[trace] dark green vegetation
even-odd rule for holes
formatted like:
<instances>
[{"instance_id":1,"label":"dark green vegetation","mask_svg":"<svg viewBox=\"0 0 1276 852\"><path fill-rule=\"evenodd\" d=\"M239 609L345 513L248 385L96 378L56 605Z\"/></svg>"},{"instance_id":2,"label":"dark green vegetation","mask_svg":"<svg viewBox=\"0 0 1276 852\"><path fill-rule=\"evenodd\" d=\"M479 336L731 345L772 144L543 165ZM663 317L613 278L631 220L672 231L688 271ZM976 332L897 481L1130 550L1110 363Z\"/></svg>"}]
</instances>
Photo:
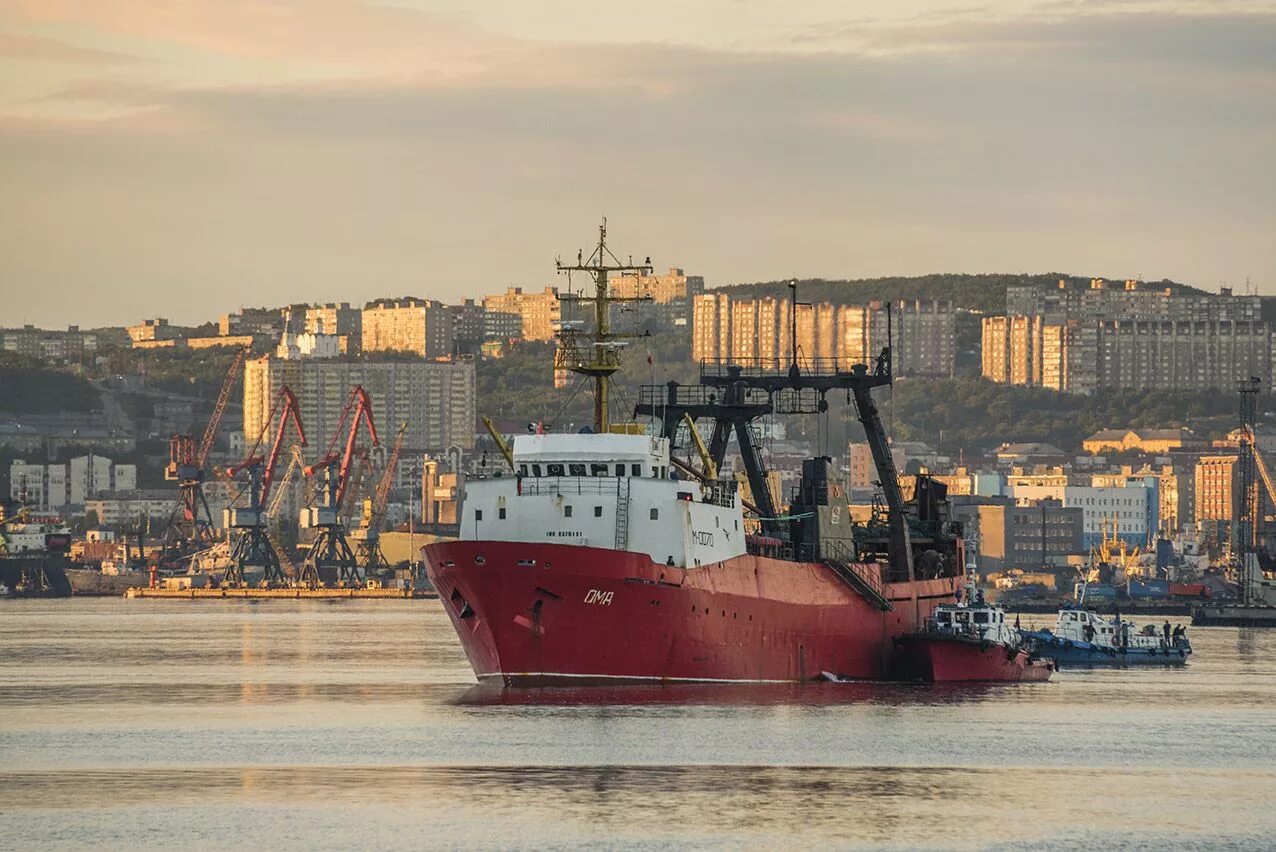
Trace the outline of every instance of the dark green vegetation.
<instances>
[{"instance_id":1,"label":"dark green vegetation","mask_svg":"<svg viewBox=\"0 0 1276 852\"><path fill-rule=\"evenodd\" d=\"M1188 425L1204 437L1220 436L1235 426L1238 400L1232 391L1183 392L1169 393L1156 391L1106 392L1090 396L1071 395L1045 389L1002 385L977 378L949 380L905 379L898 381L891 392L890 412L895 422L895 435L902 440L922 440L943 450L987 451L1004 442L1048 442L1068 451L1079 450L1082 439L1097 431L1112 428L1165 428Z\"/></svg>"},{"instance_id":2,"label":"dark green vegetation","mask_svg":"<svg viewBox=\"0 0 1276 852\"><path fill-rule=\"evenodd\" d=\"M102 402L96 390L84 378L46 366L37 360L9 352L0 352L0 411L11 414L54 414L62 412L90 412L102 409Z\"/></svg>"},{"instance_id":3,"label":"dark green vegetation","mask_svg":"<svg viewBox=\"0 0 1276 852\"><path fill-rule=\"evenodd\" d=\"M103 361L97 372L105 378L114 375L145 375L148 388L164 392L178 398L193 398L210 407L216 399L223 380L236 354L235 348L222 347L194 350L176 348L143 350L122 347L104 350L101 354Z\"/></svg>"},{"instance_id":4,"label":"dark green vegetation","mask_svg":"<svg viewBox=\"0 0 1276 852\"><path fill-rule=\"evenodd\" d=\"M570 374L566 388L553 388L554 343L530 342L517 345L503 358L477 361L477 394L479 413L497 420L542 421L548 424L584 426L591 422L593 401L590 383L582 384L582 377ZM685 334L669 333L636 338L629 341L623 354L623 366L614 383L611 416L615 419L628 419L637 400L638 386L653 382L662 383L673 380L685 383L698 381L698 369L689 357L689 342Z\"/></svg>"},{"instance_id":5,"label":"dark green vegetation","mask_svg":"<svg viewBox=\"0 0 1276 852\"><path fill-rule=\"evenodd\" d=\"M971 455L988 451L1006 442L1049 442L1067 451L1079 451L1082 439L1098 430L1112 428L1167 428L1184 424L1205 437L1219 437L1235 426L1237 400L1231 390L1195 393L1109 392L1088 397L1035 388L1007 386L972 377L953 379L900 379L892 389L880 391L883 414L893 435L901 440L921 440L955 456L960 449ZM478 411L500 421L543 421L547 424L582 426L590 422L592 399L589 388L573 375L566 389L553 389L551 343L518 345L503 359L478 362ZM675 336L635 340L628 348L626 366L617 379L612 415L616 420L628 417L636 400L638 385L653 381L645 356L650 346L658 384L670 380L695 383L698 371ZM842 399L830 398L831 409L825 423L814 417L785 418L791 436L813 440L835 455L843 454L846 437L862 441L862 434Z\"/></svg>"},{"instance_id":6,"label":"dark green vegetation","mask_svg":"<svg viewBox=\"0 0 1276 852\"><path fill-rule=\"evenodd\" d=\"M863 304L873 300L902 299L949 300L955 307L988 314L998 314L1004 311L1007 285L1033 284L1053 288L1061 278L1075 285L1087 285L1091 278L1059 273L1040 274L936 274L908 277L891 277L845 280L815 279L798 279L799 298L803 301L842 304ZM759 282L726 286L713 290L733 296L763 296L788 297L790 280ZM1200 292L1189 286L1166 280L1155 284L1183 291Z\"/></svg>"}]
</instances>

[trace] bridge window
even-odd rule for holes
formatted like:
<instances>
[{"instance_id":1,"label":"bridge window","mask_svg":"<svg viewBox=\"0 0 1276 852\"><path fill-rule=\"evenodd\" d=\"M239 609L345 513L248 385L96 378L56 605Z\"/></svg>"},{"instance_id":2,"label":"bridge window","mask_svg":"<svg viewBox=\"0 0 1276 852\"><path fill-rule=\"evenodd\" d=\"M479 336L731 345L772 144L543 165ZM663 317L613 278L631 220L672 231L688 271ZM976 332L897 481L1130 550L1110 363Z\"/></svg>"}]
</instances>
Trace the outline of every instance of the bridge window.
<instances>
[{"instance_id":1,"label":"bridge window","mask_svg":"<svg viewBox=\"0 0 1276 852\"><path fill-rule=\"evenodd\" d=\"M631 476L638 477L642 476L642 464L631 464Z\"/></svg>"},{"instance_id":2,"label":"bridge window","mask_svg":"<svg viewBox=\"0 0 1276 852\"><path fill-rule=\"evenodd\" d=\"M616 477L623 477L625 474L625 466L622 462L615 465Z\"/></svg>"},{"instance_id":3,"label":"bridge window","mask_svg":"<svg viewBox=\"0 0 1276 852\"><path fill-rule=\"evenodd\" d=\"M582 463L573 463L569 465L569 471L571 476L586 476L586 466Z\"/></svg>"},{"instance_id":4,"label":"bridge window","mask_svg":"<svg viewBox=\"0 0 1276 852\"><path fill-rule=\"evenodd\" d=\"M650 508L650 520L658 520L659 515L658 512L659 512L658 508Z\"/></svg>"},{"instance_id":5,"label":"bridge window","mask_svg":"<svg viewBox=\"0 0 1276 852\"><path fill-rule=\"evenodd\" d=\"M541 466L538 464L533 464L532 467L533 475L539 478L542 474Z\"/></svg>"},{"instance_id":6,"label":"bridge window","mask_svg":"<svg viewBox=\"0 0 1276 852\"><path fill-rule=\"evenodd\" d=\"M527 464L520 464L519 471L522 476L528 476L528 468Z\"/></svg>"},{"instance_id":7,"label":"bridge window","mask_svg":"<svg viewBox=\"0 0 1276 852\"><path fill-rule=\"evenodd\" d=\"M547 475L560 477L564 475L564 465L560 463L551 463L547 465Z\"/></svg>"},{"instance_id":8,"label":"bridge window","mask_svg":"<svg viewBox=\"0 0 1276 852\"><path fill-rule=\"evenodd\" d=\"M594 517L602 517L602 511L603 507L600 505L596 505L594 508Z\"/></svg>"},{"instance_id":9,"label":"bridge window","mask_svg":"<svg viewBox=\"0 0 1276 852\"><path fill-rule=\"evenodd\" d=\"M569 517L569 518L573 516L573 509L572 505L564 505L564 517Z\"/></svg>"},{"instance_id":10,"label":"bridge window","mask_svg":"<svg viewBox=\"0 0 1276 852\"><path fill-rule=\"evenodd\" d=\"M600 464L596 463L591 465L591 474L594 476L600 476L604 477L609 475L609 470L607 464L604 463Z\"/></svg>"}]
</instances>

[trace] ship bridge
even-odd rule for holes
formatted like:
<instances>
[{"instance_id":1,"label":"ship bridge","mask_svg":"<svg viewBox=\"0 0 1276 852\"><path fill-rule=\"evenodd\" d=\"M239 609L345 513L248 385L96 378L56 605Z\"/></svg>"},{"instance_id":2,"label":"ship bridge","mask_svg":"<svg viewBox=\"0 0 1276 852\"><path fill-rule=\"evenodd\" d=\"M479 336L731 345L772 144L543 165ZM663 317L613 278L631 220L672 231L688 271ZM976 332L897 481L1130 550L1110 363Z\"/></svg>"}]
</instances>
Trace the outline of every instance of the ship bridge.
<instances>
[{"instance_id":1,"label":"ship bridge","mask_svg":"<svg viewBox=\"0 0 1276 852\"><path fill-rule=\"evenodd\" d=\"M669 470L669 439L645 435L552 433L516 436L513 443L513 460L516 473L521 477L643 477L666 480Z\"/></svg>"}]
</instances>

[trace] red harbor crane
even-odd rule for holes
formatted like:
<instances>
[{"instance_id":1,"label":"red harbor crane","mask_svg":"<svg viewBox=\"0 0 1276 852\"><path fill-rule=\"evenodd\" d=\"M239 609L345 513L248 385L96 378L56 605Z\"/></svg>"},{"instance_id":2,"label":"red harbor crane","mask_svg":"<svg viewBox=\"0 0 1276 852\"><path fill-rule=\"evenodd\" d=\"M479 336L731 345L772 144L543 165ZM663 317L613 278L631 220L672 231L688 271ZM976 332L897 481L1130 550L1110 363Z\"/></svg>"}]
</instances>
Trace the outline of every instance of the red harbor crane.
<instances>
[{"instance_id":1,"label":"red harbor crane","mask_svg":"<svg viewBox=\"0 0 1276 852\"><path fill-rule=\"evenodd\" d=\"M405 420L398 429L393 447L386 460L383 472L373 496L366 502L359 529L353 530L350 537L355 541L356 557L366 576L371 572L387 566L387 561L379 545L379 535L384 521L389 495L392 488L408 424Z\"/></svg>"},{"instance_id":2,"label":"red harbor crane","mask_svg":"<svg viewBox=\"0 0 1276 852\"><path fill-rule=\"evenodd\" d=\"M317 535L303 564L302 582L312 587L318 585L325 574L333 572L340 586L358 586L361 582L358 561L350 546L341 516L341 507L349 489L360 426L365 423L373 446L380 446L369 396L362 386L355 386L352 390L335 433L324 456L302 470L306 477L322 476L314 491L314 504L301 511L300 526L317 529ZM344 433L344 446L337 446Z\"/></svg>"},{"instance_id":3,"label":"red harbor crane","mask_svg":"<svg viewBox=\"0 0 1276 852\"><path fill-rule=\"evenodd\" d=\"M280 555L271 540L267 526L267 508L283 444L290 424L294 429L302 447L307 443L296 396L285 385L280 390L266 427L278 419L273 441L265 456L259 452L265 434L259 436L257 443L242 462L226 469L227 476L231 478L247 473L248 507L229 507L225 512L225 527L241 532L231 551L231 564L226 575L226 586L243 586L246 581L246 569L261 569L263 587L283 586L287 580L281 567Z\"/></svg>"},{"instance_id":4,"label":"red harbor crane","mask_svg":"<svg viewBox=\"0 0 1276 852\"><path fill-rule=\"evenodd\" d=\"M159 565L168 568L178 567L188 553L210 546L215 536L212 516L202 487L205 479L207 462L216 439L229 398L244 363L250 352L250 347L243 347L237 351L222 383L217 400L201 438L197 444L193 434L187 433L170 436L170 461L165 470L165 479L179 483L179 501L170 517L165 533L165 542Z\"/></svg>"}]
</instances>

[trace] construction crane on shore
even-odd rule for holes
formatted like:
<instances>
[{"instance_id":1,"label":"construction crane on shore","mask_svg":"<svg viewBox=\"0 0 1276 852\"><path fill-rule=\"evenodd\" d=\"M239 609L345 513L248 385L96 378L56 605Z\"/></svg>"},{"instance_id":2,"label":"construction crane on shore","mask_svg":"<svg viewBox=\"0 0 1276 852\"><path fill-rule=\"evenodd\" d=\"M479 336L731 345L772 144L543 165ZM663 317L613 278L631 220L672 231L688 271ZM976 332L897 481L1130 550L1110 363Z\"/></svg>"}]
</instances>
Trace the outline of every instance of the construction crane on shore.
<instances>
[{"instance_id":1,"label":"construction crane on shore","mask_svg":"<svg viewBox=\"0 0 1276 852\"><path fill-rule=\"evenodd\" d=\"M377 570L388 564L379 544L379 537L384 520L390 492L393 486L396 471L408 425L406 419L398 429L392 449L386 460L383 472L373 496L365 502L360 527L351 534L356 543L356 557L366 576L370 570Z\"/></svg>"},{"instance_id":2,"label":"construction crane on shore","mask_svg":"<svg viewBox=\"0 0 1276 852\"><path fill-rule=\"evenodd\" d=\"M230 479L246 473L248 477L247 488L249 503L248 507L230 507L225 512L226 527L240 532L232 550L226 578L227 586L243 586L246 580L245 569L260 568L263 573L262 583L267 587L284 585L287 580L282 569L279 552L267 528L267 509L283 444L290 424L294 429L301 446L306 446L307 441L296 397L287 386L282 386L267 423L273 423L278 414L278 424L268 454L260 454L263 434L242 462L226 469L226 474Z\"/></svg>"},{"instance_id":3,"label":"construction crane on shore","mask_svg":"<svg viewBox=\"0 0 1276 852\"><path fill-rule=\"evenodd\" d=\"M250 352L250 347L243 347L237 351L225 376L208 422L198 443L191 432L170 436L170 460L165 469L165 478L179 484L179 500L169 518L164 537L164 544L159 560L161 566L174 569L194 550L206 549L214 540L214 523L203 489L208 459L216 440L229 398L245 361Z\"/></svg>"},{"instance_id":4,"label":"construction crane on shore","mask_svg":"<svg viewBox=\"0 0 1276 852\"><path fill-rule=\"evenodd\" d=\"M358 561L349 543L340 511L350 486L360 427L365 424L373 447L379 446L370 397L361 386L355 386L352 390L339 423L324 456L302 470L307 478L322 477L315 489L313 504L301 511L300 526L317 529L317 534L303 564L302 583L313 587L319 585L323 572L334 570L338 585L354 587L361 584ZM338 442L345 431L344 445L338 450Z\"/></svg>"}]
</instances>

